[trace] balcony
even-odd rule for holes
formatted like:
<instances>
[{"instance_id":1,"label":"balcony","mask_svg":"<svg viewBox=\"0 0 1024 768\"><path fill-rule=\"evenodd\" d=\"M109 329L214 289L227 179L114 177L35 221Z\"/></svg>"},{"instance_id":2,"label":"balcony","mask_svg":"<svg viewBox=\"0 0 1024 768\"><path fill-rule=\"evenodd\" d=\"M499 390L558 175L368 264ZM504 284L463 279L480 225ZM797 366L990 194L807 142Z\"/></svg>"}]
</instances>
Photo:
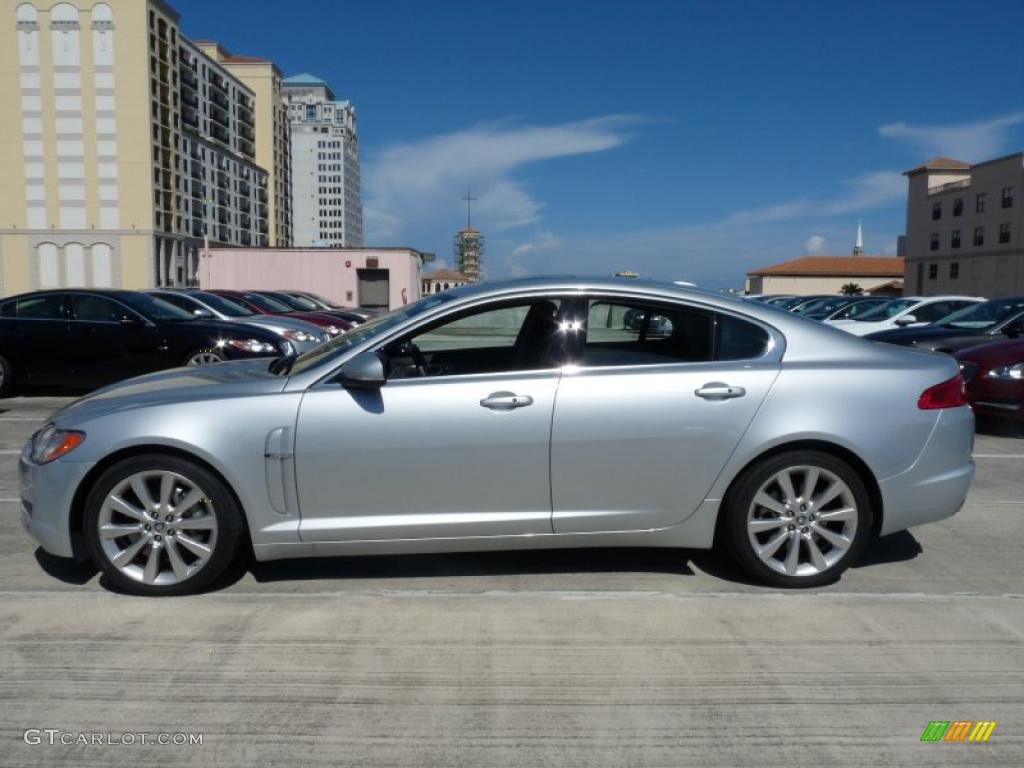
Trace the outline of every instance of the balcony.
<instances>
[{"instance_id":1,"label":"balcony","mask_svg":"<svg viewBox=\"0 0 1024 768\"><path fill-rule=\"evenodd\" d=\"M191 233L193 237L202 237L205 233L205 227L202 221L198 221L194 220L191 226Z\"/></svg>"},{"instance_id":2,"label":"balcony","mask_svg":"<svg viewBox=\"0 0 1024 768\"><path fill-rule=\"evenodd\" d=\"M266 219L260 219L258 223L258 230L260 234L267 234L268 230L268 223Z\"/></svg>"},{"instance_id":3,"label":"balcony","mask_svg":"<svg viewBox=\"0 0 1024 768\"><path fill-rule=\"evenodd\" d=\"M215 174L215 182L218 187L222 189L227 189L229 186L229 177L227 173L223 171L219 170Z\"/></svg>"},{"instance_id":4,"label":"balcony","mask_svg":"<svg viewBox=\"0 0 1024 768\"><path fill-rule=\"evenodd\" d=\"M251 210L251 206L249 201L246 197L241 197L238 201L238 207L241 212L247 213Z\"/></svg>"},{"instance_id":5,"label":"balcony","mask_svg":"<svg viewBox=\"0 0 1024 768\"><path fill-rule=\"evenodd\" d=\"M229 101L227 96L224 93L212 88L208 90L210 101L226 110L229 106Z\"/></svg>"},{"instance_id":6,"label":"balcony","mask_svg":"<svg viewBox=\"0 0 1024 768\"><path fill-rule=\"evenodd\" d=\"M238 193L248 196L250 192L250 187L249 183L244 180L240 180L238 183Z\"/></svg>"},{"instance_id":7,"label":"balcony","mask_svg":"<svg viewBox=\"0 0 1024 768\"><path fill-rule=\"evenodd\" d=\"M245 229L250 229L252 221L250 216L246 214L241 214L239 218L239 226Z\"/></svg>"},{"instance_id":8,"label":"balcony","mask_svg":"<svg viewBox=\"0 0 1024 768\"><path fill-rule=\"evenodd\" d=\"M258 198L261 204L267 204L268 196L267 191L265 187L261 187L258 191Z\"/></svg>"},{"instance_id":9,"label":"balcony","mask_svg":"<svg viewBox=\"0 0 1024 768\"><path fill-rule=\"evenodd\" d=\"M218 207L217 210L216 219L219 223L224 224L230 223L230 215L226 208Z\"/></svg>"},{"instance_id":10,"label":"balcony","mask_svg":"<svg viewBox=\"0 0 1024 768\"><path fill-rule=\"evenodd\" d=\"M249 231L243 231L240 235L240 240L241 244L246 246L251 245L252 241L251 235Z\"/></svg>"},{"instance_id":11,"label":"balcony","mask_svg":"<svg viewBox=\"0 0 1024 768\"><path fill-rule=\"evenodd\" d=\"M210 125L210 133L213 138L225 146L229 146L229 133L224 127L213 121Z\"/></svg>"},{"instance_id":12,"label":"balcony","mask_svg":"<svg viewBox=\"0 0 1024 768\"><path fill-rule=\"evenodd\" d=\"M179 71L179 75L182 83L193 90L197 89L198 85L198 81L194 72L189 66L182 66Z\"/></svg>"}]
</instances>

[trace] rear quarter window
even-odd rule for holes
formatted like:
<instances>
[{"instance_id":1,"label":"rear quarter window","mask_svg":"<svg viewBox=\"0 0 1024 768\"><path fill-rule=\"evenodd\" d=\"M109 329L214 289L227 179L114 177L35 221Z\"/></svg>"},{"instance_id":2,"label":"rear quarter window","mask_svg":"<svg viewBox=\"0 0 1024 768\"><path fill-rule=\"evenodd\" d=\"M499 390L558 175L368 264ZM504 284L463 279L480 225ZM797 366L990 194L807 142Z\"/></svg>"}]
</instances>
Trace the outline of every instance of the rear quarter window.
<instances>
[{"instance_id":1,"label":"rear quarter window","mask_svg":"<svg viewBox=\"0 0 1024 768\"><path fill-rule=\"evenodd\" d=\"M716 359L721 361L752 359L760 357L767 351L770 341L770 337L767 331L754 323L729 315L721 314L717 318Z\"/></svg>"}]
</instances>

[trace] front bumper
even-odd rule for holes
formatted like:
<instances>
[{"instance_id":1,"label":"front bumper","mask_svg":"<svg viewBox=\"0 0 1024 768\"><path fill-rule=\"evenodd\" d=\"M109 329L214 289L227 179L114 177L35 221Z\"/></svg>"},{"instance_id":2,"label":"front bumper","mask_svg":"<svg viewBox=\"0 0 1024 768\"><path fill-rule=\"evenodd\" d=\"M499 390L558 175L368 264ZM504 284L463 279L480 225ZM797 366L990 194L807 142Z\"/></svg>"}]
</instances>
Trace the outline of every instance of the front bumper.
<instances>
[{"instance_id":1,"label":"front bumper","mask_svg":"<svg viewBox=\"0 0 1024 768\"><path fill-rule=\"evenodd\" d=\"M70 513L75 492L93 465L93 462L77 462L61 459L42 465L32 463L28 457L30 449L26 446L19 459L19 477L22 525L29 534L46 552L61 557L73 557L74 553L70 531Z\"/></svg>"},{"instance_id":2,"label":"front bumper","mask_svg":"<svg viewBox=\"0 0 1024 768\"><path fill-rule=\"evenodd\" d=\"M922 524L947 518L955 514L964 504L974 473L974 463L971 457L974 438L974 416L970 409L965 407L940 410L936 424L917 460L908 470L879 482L883 500L884 516L880 534L884 535Z\"/></svg>"},{"instance_id":3,"label":"front bumper","mask_svg":"<svg viewBox=\"0 0 1024 768\"><path fill-rule=\"evenodd\" d=\"M973 409L981 415L1024 421L1024 382L1005 381L977 375L968 382L967 395Z\"/></svg>"}]
</instances>

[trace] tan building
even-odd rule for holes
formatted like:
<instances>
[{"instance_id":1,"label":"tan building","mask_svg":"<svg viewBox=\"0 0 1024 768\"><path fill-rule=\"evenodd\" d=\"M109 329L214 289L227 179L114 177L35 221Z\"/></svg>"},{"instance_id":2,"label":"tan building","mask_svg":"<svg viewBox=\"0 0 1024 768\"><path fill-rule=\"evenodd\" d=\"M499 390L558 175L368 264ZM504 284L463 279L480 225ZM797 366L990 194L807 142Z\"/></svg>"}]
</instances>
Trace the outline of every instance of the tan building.
<instances>
[{"instance_id":1,"label":"tan building","mask_svg":"<svg viewBox=\"0 0 1024 768\"><path fill-rule=\"evenodd\" d=\"M269 240L271 245L281 247L291 246L293 242L291 171L291 143L287 105L282 96L282 73L272 61L258 57L234 55L215 41L198 40L196 46L242 82L255 95L255 162L267 171L269 193Z\"/></svg>"},{"instance_id":2,"label":"tan building","mask_svg":"<svg viewBox=\"0 0 1024 768\"><path fill-rule=\"evenodd\" d=\"M438 269L431 273L424 275L421 279L421 291L422 295L436 293L465 285L472 281L460 272L455 270L443 269Z\"/></svg>"},{"instance_id":3,"label":"tan building","mask_svg":"<svg viewBox=\"0 0 1024 768\"><path fill-rule=\"evenodd\" d=\"M902 279L904 272L904 260L900 257L868 256L804 256L748 272L745 291L747 295L781 294L804 295L838 293L847 283L855 283L865 292L871 292L883 286L886 293L892 292L892 281Z\"/></svg>"},{"instance_id":4,"label":"tan building","mask_svg":"<svg viewBox=\"0 0 1024 768\"><path fill-rule=\"evenodd\" d=\"M1018 153L974 165L950 158L938 157L906 172L909 182L905 249L907 261L906 288L908 293L920 295L960 294L993 297L1024 294L1024 215L1021 198L1024 193L1024 153Z\"/></svg>"},{"instance_id":5,"label":"tan building","mask_svg":"<svg viewBox=\"0 0 1024 768\"><path fill-rule=\"evenodd\" d=\"M176 10L160 0L30 0L0 0L0 97L9 110L0 123L0 292L7 294L52 286L136 287L195 283L201 239L237 245L269 243L270 227L259 203L267 201L268 172L256 162L256 92L223 66L212 61L181 35Z\"/></svg>"}]
</instances>

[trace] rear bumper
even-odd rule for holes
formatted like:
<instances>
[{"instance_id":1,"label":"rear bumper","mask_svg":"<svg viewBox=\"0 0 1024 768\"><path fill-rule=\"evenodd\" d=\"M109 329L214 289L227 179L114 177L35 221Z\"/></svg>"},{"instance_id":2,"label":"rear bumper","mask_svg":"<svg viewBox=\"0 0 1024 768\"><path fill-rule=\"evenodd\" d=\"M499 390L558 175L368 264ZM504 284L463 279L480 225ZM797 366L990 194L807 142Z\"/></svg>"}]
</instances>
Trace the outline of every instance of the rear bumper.
<instances>
[{"instance_id":1,"label":"rear bumper","mask_svg":"<svg viewBox=\"0 0 1024 768\"><path fill-rule=\"evenodd\" d=\"M70 532L69 516L75 491L92 466L92 462L66 462L60 459L45 465L37 465L28 460L27 447L19 458L19 477L22 525L26 531L46 552L61 557L70 557L74 555Z\"/></svg>"},{"instance_id":2,"label":"rear bumper","mask_svg":"<svg viewBox=\"0 0 1024 768\"><path fill-rule=\"evenodd\" d=\"M995 380L975 375L967 385L967 395L973 409L980 415L1024 421L1024 383L1018 382Z\"/></svg>"},{"instance_id":3,"label":"rear bumper","mask_svg":"<svg viewBox=\"0 0 1024 768\"><path fill-rule=\"evenodd\" d=\"M968 407L940 410L935 427L917 460L908 470L879 482L883 500L884 516L880 533L884 535L915 526L947 518L955 514L963 505L974 474L974 464L971 458L974 436L974 415Z\"/></svg>"}]
</instances>

